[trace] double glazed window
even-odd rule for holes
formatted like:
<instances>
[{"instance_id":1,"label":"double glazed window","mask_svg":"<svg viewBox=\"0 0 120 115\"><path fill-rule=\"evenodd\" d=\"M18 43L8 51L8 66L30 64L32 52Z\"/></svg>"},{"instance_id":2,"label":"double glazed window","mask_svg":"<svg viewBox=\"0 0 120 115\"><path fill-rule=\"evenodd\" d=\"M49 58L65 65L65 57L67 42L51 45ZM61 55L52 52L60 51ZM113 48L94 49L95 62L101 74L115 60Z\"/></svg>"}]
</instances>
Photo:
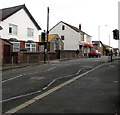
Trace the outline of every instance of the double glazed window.
<instances>
[{"instance_id":1,"label":"double glazed window","mask_svg":"<svg viewBox=\"0 0 120 115\"><path fill-rule=\"evenodd\" d=\"M16 42L11 43L13 44L13 52L16 52L20 51L20 43L18 42L19 43Z\"/></svg>"},{"instance_id":2,"label":"double glazed window","mask_svg":"<svg viewBox=\"0 0 120 115\"><path fill-rule=\"evenodd\" d=\"M9 24L9 34L13 35L17 35L18 27L18 26L13 24Z\"/></svg>"},{"instance_id":3,"label":"double glazed window","mask_svg":"<svg viewBox=\"0 0 120 115\"><path fill-rule=\"evenodd\" d=\"M30 38L32 37L33 39L34 35L34 29L30 28L27 28L27 37L31 37Z\"/></svg>"},{"instance_id":4,"label":"double glazed window","mask_svg":"<svg viewBox=\"0 0 120 115\"><path fill-rule=\"evenodd\" d=\"M36 51L36 44L34 43L26 43L26 48L28 52L31 51L32 52Z\"/></svg>"}]
</instances>

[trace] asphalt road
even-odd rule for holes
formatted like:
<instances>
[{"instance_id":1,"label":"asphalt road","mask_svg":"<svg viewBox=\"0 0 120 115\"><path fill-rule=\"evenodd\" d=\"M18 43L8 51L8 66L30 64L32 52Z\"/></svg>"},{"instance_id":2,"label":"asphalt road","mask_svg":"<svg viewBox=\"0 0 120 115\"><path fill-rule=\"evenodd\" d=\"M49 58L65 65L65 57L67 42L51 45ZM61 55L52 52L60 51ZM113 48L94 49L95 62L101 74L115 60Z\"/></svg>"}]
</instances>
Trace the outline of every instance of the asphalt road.
<instances>
[{"instance_id":1,"label":"asphalt road","mask_svg":"<svg viewBox=\"0 0 120 115\"><path fill-rule=\"evenodd\" d=\"M74 60L60 62L47 64L32 66L16 69L5 71L3 73L3 78L2 82L3 86L3 113L15 107L36 96L41 94L46 91L68 80L85 72L103 63L104 63L109 60L108 59L107 57L103 57L99 58L86 58Z\"/></svg>"},{"instance_id":2,"label":"asphalt road","mask_svg":"<svg viewBox=\"0 0 120 115\"><path fill-rule=\"evenodd\" d=\"M118 115L116 113L120 112L120 109L118 109L118 69L120 69L120 66L118 66L118 62L116 60L115 62L107 64L104 65L87 74L75 81L50 94L45 97L26 107L16 112L19 113L107 113L113 113L114 115Z\"/></svg>"}]
</instances>

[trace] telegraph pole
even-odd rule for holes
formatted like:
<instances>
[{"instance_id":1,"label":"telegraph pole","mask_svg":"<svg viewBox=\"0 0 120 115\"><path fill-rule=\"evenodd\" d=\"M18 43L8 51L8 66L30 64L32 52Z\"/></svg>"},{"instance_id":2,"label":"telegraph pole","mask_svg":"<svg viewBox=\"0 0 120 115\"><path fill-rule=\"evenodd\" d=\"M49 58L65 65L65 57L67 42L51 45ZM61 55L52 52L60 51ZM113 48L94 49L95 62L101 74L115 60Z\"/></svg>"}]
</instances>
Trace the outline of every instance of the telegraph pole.
<instances>
[{"instance_id":1,"label":"telegraph pole","mask_svg":"<svg viewBox=\"0 0 120 115\"><path fill-rule=\"evenodd\" d=\"M48 51L49 47L47 46L49 46L48 41L49 29L49 7L47 7L47 44L46 45L47 49L46 54L47 52L47 60L48 58Z\"/></svg>"}]
</instances>

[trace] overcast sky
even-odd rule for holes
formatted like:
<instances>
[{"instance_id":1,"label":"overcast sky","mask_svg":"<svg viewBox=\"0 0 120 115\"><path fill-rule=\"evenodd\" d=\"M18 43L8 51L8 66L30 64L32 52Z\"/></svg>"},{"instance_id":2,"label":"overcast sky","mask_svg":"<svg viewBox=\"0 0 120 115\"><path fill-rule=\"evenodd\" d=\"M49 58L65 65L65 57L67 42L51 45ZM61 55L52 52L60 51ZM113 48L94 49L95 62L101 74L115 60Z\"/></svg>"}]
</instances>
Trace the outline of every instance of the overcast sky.
<instances>
[{"instance_id":1,"label":"overcast sky","mask_svg":"<svg viewBox=\"0 0 120 115\"><path fill-rule=\"evenodd\" d=\"M82 26L82 30L88 34L92 36L92 40L99 40L98 35L99 31L97 30L100 30L100 39L104 44L109 45L109 35L110 37L110 45L113 47L118 47L118 41L114 40L113 39L113 35L112 30L114 29L118 29L118 1L120 0L0 0L0 9L7 7L10 7L18 5L25 4L28 9L40 26L43 30L46 30L47 26L47 7L51 8L50 9L50 24L49 28L51 28L55 25L60 21L63 21L74 26L78 27L79 24L83 25ZM100 28L100 29L97 28L101 27Z\"/></svg>"}]
</instances>

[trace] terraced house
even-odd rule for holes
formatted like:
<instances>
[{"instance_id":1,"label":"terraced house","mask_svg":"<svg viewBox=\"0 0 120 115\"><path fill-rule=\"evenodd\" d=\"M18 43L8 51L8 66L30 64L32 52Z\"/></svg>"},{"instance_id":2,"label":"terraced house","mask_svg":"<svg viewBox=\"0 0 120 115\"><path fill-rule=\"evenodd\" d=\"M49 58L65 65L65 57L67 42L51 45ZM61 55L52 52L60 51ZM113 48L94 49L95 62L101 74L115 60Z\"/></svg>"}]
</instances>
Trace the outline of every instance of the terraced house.
<instances>
[{"instance_id":1,"label":"terraced house","mask_svg":"<svg viewBox=\"0 0 120 115\"><path fill-rule=\"evenodd\" d=\"M0 32L0 37L4 39L6 39L13 44L13 52L18 52L18 51L26 49L28 51L39 51L39 47L38 43L39 39L39 30L41 30L40 26L38 24L33 17L29 11L26 7L25 5L20 5L18 6L17 6L6 8L1 9L2 14L2 18L0 22L0 26L3 28Z\"/></svg>"}]
</instances>

